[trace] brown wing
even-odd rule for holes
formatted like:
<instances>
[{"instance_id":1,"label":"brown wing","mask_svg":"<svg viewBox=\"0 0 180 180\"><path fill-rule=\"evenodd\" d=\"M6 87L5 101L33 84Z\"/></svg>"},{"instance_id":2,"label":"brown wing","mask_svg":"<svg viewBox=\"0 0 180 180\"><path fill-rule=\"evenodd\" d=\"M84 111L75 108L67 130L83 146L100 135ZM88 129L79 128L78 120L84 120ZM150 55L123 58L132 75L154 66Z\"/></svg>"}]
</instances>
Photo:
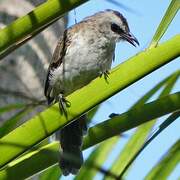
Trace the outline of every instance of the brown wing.
<instances>
[{"instance_id":1,"label":"brown wing","mask_svg":"<svg viewBox=\"0 0 180 180\"><path fill-rule=\"evenodd\" d=\"M50 84L50 77L52 76L51 74L54 70L55 69L59 67L61 65L63 57L65 56L67 47L69 43L67 42L69 42L67 36L67 31L66 29L63 35L58 42L57 46L56 47L51 61L49 66L46 80L45 85L44 93L48 101L48 104L51 104L53 102L54 98L55 97L51 97L50 95L52 88L52 86Z\"/></svg>"}]
</instances>

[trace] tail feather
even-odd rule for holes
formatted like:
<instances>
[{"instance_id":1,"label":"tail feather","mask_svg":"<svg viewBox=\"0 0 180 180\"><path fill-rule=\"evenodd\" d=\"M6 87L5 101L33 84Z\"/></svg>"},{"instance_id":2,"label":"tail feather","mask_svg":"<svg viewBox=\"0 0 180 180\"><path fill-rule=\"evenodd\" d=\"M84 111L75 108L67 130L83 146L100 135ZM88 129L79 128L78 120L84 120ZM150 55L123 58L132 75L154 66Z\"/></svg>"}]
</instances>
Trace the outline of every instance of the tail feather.
<instances>
[{"instance_id":1,"label":"tail feather","mask_svg":"<svg viewBox=\"0 0 180 180\"><path fill-rule=\"evenodd\" d=\"M86 115L84 115L82 116L67 126L63 128L60 132L60 141L62 150L59 164L62 171L63 175L73 174L77 174L83 163L83 157L81 148L82 146L82 141L85 130L87 130L86 121Z\"/></svg>"}]
</instances>

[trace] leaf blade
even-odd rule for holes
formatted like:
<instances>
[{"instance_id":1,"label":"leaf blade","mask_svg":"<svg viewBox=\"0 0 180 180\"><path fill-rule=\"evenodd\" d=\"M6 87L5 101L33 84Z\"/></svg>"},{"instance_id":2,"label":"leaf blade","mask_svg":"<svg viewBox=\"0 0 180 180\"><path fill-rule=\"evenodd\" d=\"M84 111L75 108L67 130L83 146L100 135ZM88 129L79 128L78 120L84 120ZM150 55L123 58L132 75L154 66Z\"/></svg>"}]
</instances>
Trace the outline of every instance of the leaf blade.
<instances>
[{"instance_id":1,"label":"leaf blade","mask_svg":"<svg viewBox=\"0 0 180 180\"><path fill-rule=\"evenodd\" d=\"M180 140L178 140L170 149L168 152L158 164L149 172L145 178L146 180L159 179L167 179L170 174L176 166L180 161L180 155L179 151L180 147Z\"/></svg>"},{"instance_id":2,"label":"leaf blade","mask_svg":"<svg viewBox=\"0 0 180 180\"><path fill-rule=\"evenodd\" d=\"M32 110L34 109L31 108L25 108L23 109L19 112L14 115L5 121L0 128L0 138L1 138L10 132L15 128L17 124L25 115Z\"/></svg>"},{"instance_id":3,"label":"leaf blade","mask_svg":"<svg viewBox=\"0 0 180 180\"><path fill-rule=\"evenodd\" d=\"M52 166L41 173L39 177L39 180L51 180L51 179L55 180L59 180L61 176L61 174L59 166L57 164L53 166Z\"/></svg>"},{"instance_id":4,"label":"leaf blade","mask_svg":"<svg viewBox=\"0 0 180 180\"><path fill-rule=\"evenodd\" d=\"M180 7L180 1L178 0L172 0L166 12L159 25L157 29L149 46L149 48L156 47L159 41L163 35L166 31L171 22L177 13Z\"/></svg>"},{"instance_id":5,"label":"leaf blade","mask_svg":"<svg viewBox=\"0 0 180 180\"><path fill-rule=\"evenodd\" d=\"M17 180L19 176L25 178L29 177L29 175L32 175L44 169L57 163L58 162L59 150L59 144L57 141L50 144L37 149L38 150L33 150L32 152L28 153L21 157L9 163L8 166L4 167L0 172L0 179L6 179L7 175L6 171L9 172L9 177L15 177L14 173L18 171L21 173L16 173ZM170 107L175 104L176 99L179 104L177 107L178 110L180 107L180 94L179 92L179 96L170 95L161 99L161 100L156 100L154 103L157 102L158 106L162 106L163 102L165 102L165 104L170 104ZM84 138L84 143L83 150L88 148L89 147L94 145L93 139L89 138L90 141L87 141L87 138ZM120 127L121 125L121 130L116 131L119 133L134 127L135 126L127 127L126 124L127 122L125 118L124 122L124 126L123 124L119 124ZM39 166L33 165L33 171L30 172L33 174L28 174L30 173L25 170L33 164L38 164L36 163L40 164ZM93 130L94 129L101 128L100 124L95 126L97 127L90 128L92 132ZM143 113L144 111L144 107L148 107L147 104L142 106L141 105L140 111L141 109ZM131 115L131 122L136 120L135 119L132 112ZM99 135L101 139L100 133L95 136L99 139L99 136L98 138ZM107 122L107 128L110 125L108 121ZM110 128L109 131L112 131L114 127L113 126L111 130ZM52 148L54 153L46 153L48 152L52 152ZM122 120L121 118L119 122L122 122L123 118ZM92 137L92 134L87 135ZM145 109L148 111L151 109ZM162 100L164 99L166 99L166 101ZM148 103L152 105L154 104L150 103ZM41 157L43 158L41 160L40 156ZM44 151L40 150L43 149ZM161 101L162 101L162 105L161 102Z\"/></svg>"},{"instance_id":6,"label":"leaf blade","mask_svg":"<svg viewBox=\"0 0 180 180\"><path fill-rule=\"evenodd\" d=\"M118 141L120 137L121 136L116 136L109 139L107 141L103 142L93 151L85 162L77 176L76 175L75 180L88 179L93 179L96 174L96 172L99 170L96 168L101 167L101 166L106 159L108 155L111 151L114 146L115 146Z\"/></svg>"}]
</instances>

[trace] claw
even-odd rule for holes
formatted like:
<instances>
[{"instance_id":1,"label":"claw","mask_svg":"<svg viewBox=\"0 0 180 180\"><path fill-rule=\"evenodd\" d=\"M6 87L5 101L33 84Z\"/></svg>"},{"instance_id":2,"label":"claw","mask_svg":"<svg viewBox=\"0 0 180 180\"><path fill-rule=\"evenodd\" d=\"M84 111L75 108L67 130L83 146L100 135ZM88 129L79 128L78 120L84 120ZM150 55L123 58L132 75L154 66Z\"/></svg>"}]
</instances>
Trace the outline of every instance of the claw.
<instances>
[{"instance_id":1,"label":"claw","mask_svg":"<svg viewBox=\"0 0 180 180\"><path fill-rule=\"evenodd\" d=\"M71 106L71 103L65 99L66 98L62 95L64 94L59 94L58 99L59 97L59 108L61 112L61 114L64 114L67 118L67 112L66 108Z\"/></svg>"},{"instance_id":2,"label":"claw","mask_svg":"<svg viewBox=\"0 0 180 180\"><path fill-rule=\"evenodd\" d=\"M108 80L110 72L107 70L104 72L103 71L104 78L107 83L108 83Z\"/></svg>"},{"instance_id":3,"label":"claw","mask_svg":"<svg viewBox=\"0 0 180 180\"><path fill-rule=\"evenodd\" d=\"M111 73L107 70L103 73L105 78L109 78L109 74Z\"/></svg>"},{"instance_id":4,"label":"claw","mask_svg":"<svg viewBox=\"0 0 180 180\"><path fill-rule=\"evenodd\" d=\"M102 75L103 75L106 82L108 83L108 80L110 72L107 70L105 71L100 73L99 77L100 76L101 79Z\"/></svg>"}]
</instances>

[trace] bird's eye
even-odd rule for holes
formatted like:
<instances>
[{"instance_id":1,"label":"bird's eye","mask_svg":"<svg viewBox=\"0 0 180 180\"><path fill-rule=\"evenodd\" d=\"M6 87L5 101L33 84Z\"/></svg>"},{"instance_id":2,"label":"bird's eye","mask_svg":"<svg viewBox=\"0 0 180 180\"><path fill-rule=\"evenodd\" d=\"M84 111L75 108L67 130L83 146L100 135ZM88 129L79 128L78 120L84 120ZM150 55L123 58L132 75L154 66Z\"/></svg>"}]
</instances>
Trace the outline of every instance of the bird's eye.
<instances>
[{"instance_id":1,"label":"bird's eye","mask_svg":"<svg viewBox=\"0 0 180 180\"><path fill-rule=\"evenodd\" d=\"M113 23L111 25L111 30L114 32L119 34L124 32L117 24Z\"/></svg>"}]
</instances>

